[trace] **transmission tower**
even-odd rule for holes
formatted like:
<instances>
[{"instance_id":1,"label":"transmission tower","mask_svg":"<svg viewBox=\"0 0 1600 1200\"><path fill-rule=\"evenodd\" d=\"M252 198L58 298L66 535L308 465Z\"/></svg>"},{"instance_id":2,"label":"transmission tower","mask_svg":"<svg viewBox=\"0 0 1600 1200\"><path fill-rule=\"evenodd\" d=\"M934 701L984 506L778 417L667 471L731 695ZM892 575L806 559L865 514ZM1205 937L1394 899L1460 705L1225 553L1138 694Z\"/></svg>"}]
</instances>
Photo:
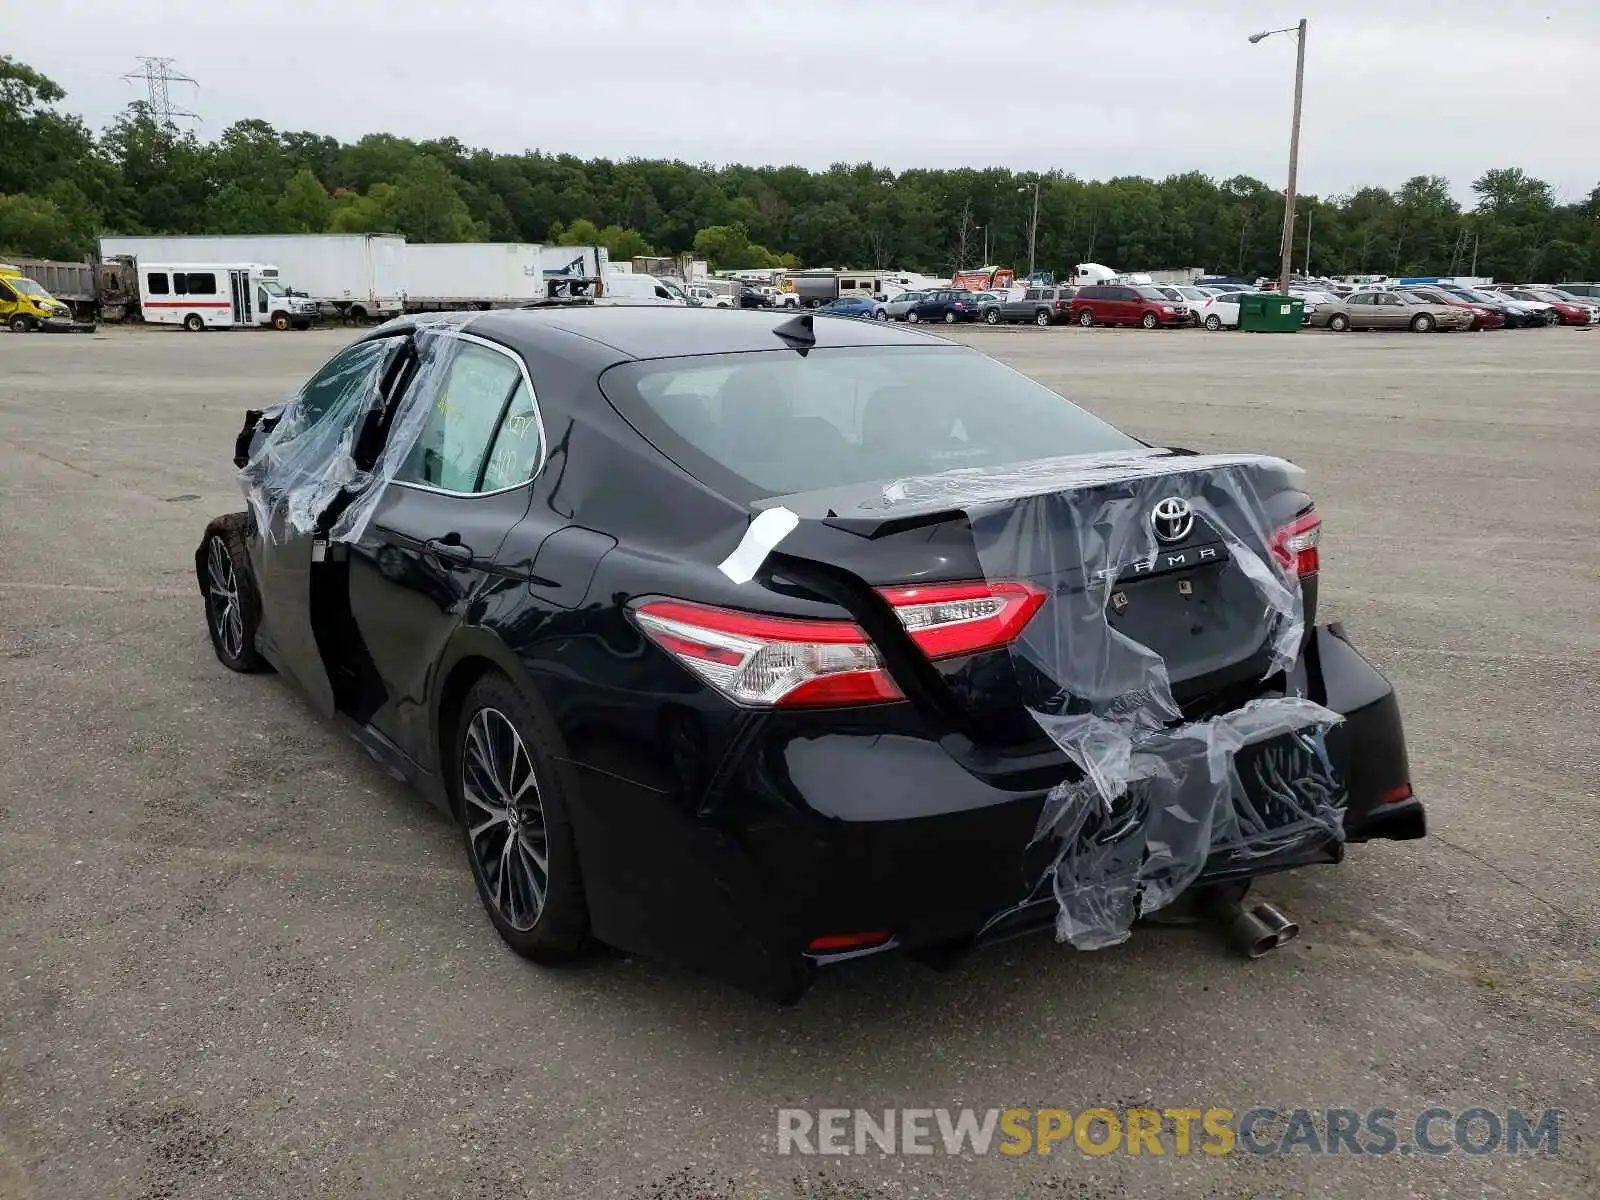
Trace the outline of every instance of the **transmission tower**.
<instances>
[{"instance_id":1,"label":"transmission tower","mask_svg":"<svg viewBox=\"0 0 1600 1200\"><path fill-rule=\"evenodd\" d=\"M198 114L172 105L168 86L174 82L191 84L198 90L199 83L191 77L172 71L173 58L138 56L144 69L126 74L123 78L130 81L142 80L146 83L151 117L163 128L174 126L174 119L201 120Z\"/></svg>"}]
</instances>

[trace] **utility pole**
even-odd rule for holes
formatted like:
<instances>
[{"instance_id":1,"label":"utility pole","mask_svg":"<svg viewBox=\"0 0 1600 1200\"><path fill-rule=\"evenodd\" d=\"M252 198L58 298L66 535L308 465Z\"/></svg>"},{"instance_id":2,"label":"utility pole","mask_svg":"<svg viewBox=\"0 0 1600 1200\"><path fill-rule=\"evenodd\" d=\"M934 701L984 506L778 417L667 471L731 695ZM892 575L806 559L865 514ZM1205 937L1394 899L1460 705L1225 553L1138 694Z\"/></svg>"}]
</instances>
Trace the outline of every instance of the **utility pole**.
<instances>
[{"instance_id":1,"label":"utility pole","mask_svg":"<svg viewBox=\"0 0 1600 1200\"><path fill-rule=\"evenodd\" d=\"M1041 179L1036 176L1033 191L1032 214L1029 235L1029 278L1031 279L1036 270L1036 240ZM1019 187L1016 192L1020 193L1025 191L1026 187Z\"/></svg>"},{"instance_id":2,"label":"utility pole","mask_svg":"<svg viewBox=\"0 0 1600 1200\"><path fill-rule=\"evenodd\" d=\"M1274 34L1294 32L1297 36L1297 55L1287 185L1285 195L1284 229L1281 252L1279 288L1284 292L1288 290L1292 269L1292 241L1295 217L1299 139L1301 123L1306 41L1308 21L1302 18L1296 26L1252 34L1248 39L1253 45Z\"/></svg>"},{"instance_id":3,"label":"utility pole","mask_svg":"<svg viewBox=\"0 0 1600 1200\"><path fill-rule=\"evenodd\" d=\"M1309 280L1311 276L1310 260L1311 250L1311 239L1314 210L1308 209L1307 234L1303 273Z\"/></svg>"},{"instance_id":4,"label":"utility pole","mask_svg":"<svg viewBox=\"0 0 1600 1200\"><path fill-rule=\"evenodd\" d=\"M191 77L171 70L174 59L163 57L139 56L143 70L122 76L127 81L144 81L147 86L147 102L153 120L163 129L175 127L174 118L200 121L198 114L172 106L169 87L172 82L187 83L198 89L198 82Z\"/></svg>"}]
</instances>

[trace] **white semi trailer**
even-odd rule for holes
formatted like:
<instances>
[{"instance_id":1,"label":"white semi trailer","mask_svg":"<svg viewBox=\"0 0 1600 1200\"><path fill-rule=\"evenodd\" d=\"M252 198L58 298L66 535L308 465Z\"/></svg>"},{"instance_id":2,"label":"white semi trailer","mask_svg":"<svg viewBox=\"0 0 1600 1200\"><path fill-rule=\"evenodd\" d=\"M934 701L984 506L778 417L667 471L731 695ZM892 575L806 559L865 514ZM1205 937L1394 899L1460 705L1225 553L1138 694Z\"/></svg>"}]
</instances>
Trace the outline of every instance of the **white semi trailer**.
<instances>
[{"instance_id":1,"label":"white semi trailer","mask_svg":"<svg viewBox=\"0 0 1600 1200\"><path fill-rule=\"evenodd\" d=\"M476 308L515 307L547 296L541 245L517 243L407 243L404 248L406 305L408 312Z\"/></svg>"}]
</instances>

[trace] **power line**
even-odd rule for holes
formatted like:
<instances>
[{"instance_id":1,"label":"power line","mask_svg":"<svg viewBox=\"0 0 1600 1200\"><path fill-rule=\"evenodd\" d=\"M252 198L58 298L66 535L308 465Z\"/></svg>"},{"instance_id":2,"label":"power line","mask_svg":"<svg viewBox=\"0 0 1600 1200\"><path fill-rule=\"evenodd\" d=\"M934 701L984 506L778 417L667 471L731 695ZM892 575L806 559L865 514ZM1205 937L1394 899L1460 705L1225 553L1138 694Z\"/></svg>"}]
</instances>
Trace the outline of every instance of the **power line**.
<instances>
[{"instance_id":1,"label":"power line","mask_svg":"<svg viewBox=\"0 0 1600 1200\"><path fill-rule=\"evenodd\" d=\"M199 115L188 110L173 107L168 88L174 82L191 84L198 90L199 84L195 79L172 70L174 59L164 57L138 56L144 70L128 73L122 77L129 81L143 80L146 84L151 117L162 128L173 126L175 119L200 120Z\"/></svg>"}]
</instances>

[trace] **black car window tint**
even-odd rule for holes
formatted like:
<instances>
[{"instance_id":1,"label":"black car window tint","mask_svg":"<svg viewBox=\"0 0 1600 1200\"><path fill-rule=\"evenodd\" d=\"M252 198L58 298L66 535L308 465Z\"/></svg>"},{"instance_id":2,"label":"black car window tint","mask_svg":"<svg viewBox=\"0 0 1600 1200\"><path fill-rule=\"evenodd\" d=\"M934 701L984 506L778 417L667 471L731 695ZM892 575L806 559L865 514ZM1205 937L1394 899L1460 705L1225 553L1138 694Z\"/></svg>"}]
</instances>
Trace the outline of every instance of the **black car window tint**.
<instances>
[{"instance_id":1,"label":"black car window tint","mask_svg":"<svg viewBox=\"0 0 1600 1200\"><path fill-rule=\"evenodd\" d=\"M431 404L428 418L396 478L453 492L470 493L477 489L480 473L512 387L521 379L517 363L509 355L464 341L456 349Z\"/></svg>"},{"instance_id":2,"label":"black car window tint","mask_svg":"<svg viewBox=\"0 0 1600 1200\"><path fill-rule=\"evenodd\" d=\"M995 465L1051 455L1134 448L1140 444L1049 390L985 356L961 350L891 349L816 350L804 356L781 351L627 364L608 370L601 383L608 398L651 442L690 473L713 485L771 495L866 482L957 467Z\"/></svg>"},{"instance_id":3,"label":"black car window tint","mask_svg":"<svg viewBox=\"0 0 1600 1200\"><path fill-rule=\"evenodd\" d=\"M4 281L0 281L0 301L10 302L17 300L17 293L10 288Z\"/></svg>"},{"instance_id":4,"label":"black car window tint","mask_svg":"<svg viewBox=\"0 0 1600 1200\"><path fill-rule=\"evenodd\" d=\"M539 464L542 450L540 428L533 395L525 380L519 378L500 428L496 433L484 469L480 491L489 492L518 485L530 480Z\"/></svg>"}]
</instances>

